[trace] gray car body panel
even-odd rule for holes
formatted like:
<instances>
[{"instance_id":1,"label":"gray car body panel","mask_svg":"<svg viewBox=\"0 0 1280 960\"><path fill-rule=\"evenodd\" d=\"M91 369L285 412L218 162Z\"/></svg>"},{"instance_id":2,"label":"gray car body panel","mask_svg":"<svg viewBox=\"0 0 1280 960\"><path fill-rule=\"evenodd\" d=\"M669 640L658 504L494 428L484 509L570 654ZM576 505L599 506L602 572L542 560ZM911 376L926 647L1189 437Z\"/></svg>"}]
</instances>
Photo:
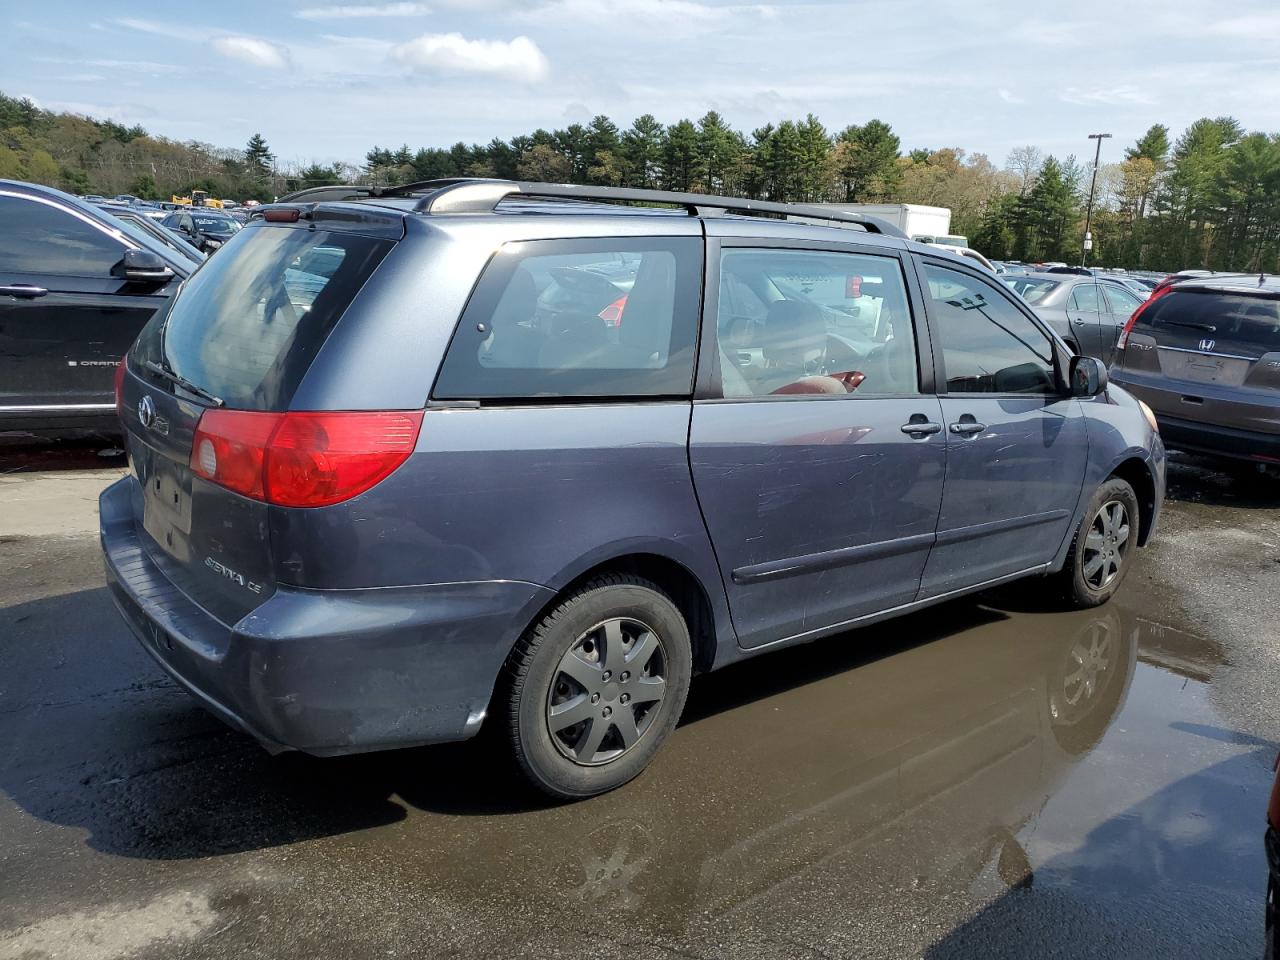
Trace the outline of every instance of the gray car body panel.
<instances>
[{"instance_id":1,"label":"gray car body panel","mask_svg":"<svg viewBox=\"0 0 1280 960\"><path fill-rule=\"evenodd\" d=\"M916 258L997 283L989 274L919 244L842 229L755 218L566 211L404 218L404 237L377 269L325 341L291 400L292 410L427 409L415 451L395 473L354 499L319 509L253 506L272 589L260 599L210 616L165 573L137 525L137 479L127 478L102 495L102 534L113 595L146 648L214 711L274 747L324 754L463 738L477 730L506 656L519 637L567 587L594 571L641 559L676 567L698 586L711 623L700 625L712 649L698 661L713 668L776 646L802 642L1021 576L1061 568L1070 536L1094 488L1116 469L1141 465L1158 500L1164 485L1163 449L1123 390L1099 398L939 397L934 388L934 328ZM500 245L522 240L589 237L700 236L708 236L701 342L693 397L684 400L431 402L437 369L479 275ZM917 337L921 394L886 398L716 398L714 303L720 246L734 243L861 250L902 261ZM990 436L910 438L898 428L918 412L940 423L981 406ZM127 377L126 410L147 385ZM982 477L993 457L998 461L994 485ZM1065 345L1055 339L1061 369L1070 361Z\"/></svg>"}]
</instances>

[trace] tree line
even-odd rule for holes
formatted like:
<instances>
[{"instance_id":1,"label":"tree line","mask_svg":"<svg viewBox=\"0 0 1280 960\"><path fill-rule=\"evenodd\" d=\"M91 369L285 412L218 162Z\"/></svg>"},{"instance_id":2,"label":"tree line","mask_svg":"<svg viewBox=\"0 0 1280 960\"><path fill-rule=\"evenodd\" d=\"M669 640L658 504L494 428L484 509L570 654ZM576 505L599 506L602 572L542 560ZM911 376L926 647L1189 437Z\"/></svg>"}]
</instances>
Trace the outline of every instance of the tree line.
<instances>
[{"instance_id":1,"label":"tree line","mask_svg":"<svg viewBox=\"0 0 1280 960\"><path fill-rule=\"evenodd\" d=\"M28 179L80 192L129 193L154 199L204 188L213 195L266 200L300 187L349 182L389 185L461 175L705 192L789 202L910 202L951 208L953 232L969 236L971 245L996 259L1079 261L1091 167L1073 157L1044 156L1035 146L1018 147L999 168L987 156L954 147L905 150L889 124L877 119L829 131L815 116L766 124L747 134L732 127L716 112L666 125L647 113L623 128L608 117L481 144L458 143L447 147L373 147L361 164L277 164L265 140L257 134L240 150L155 137L138 127L41 110L29 102L0 96L0 175ZM1093 221L1093 263L1162 270L1190 267L1275 271L1280 253L1280 135L1247 132L1231 117L1199 119L1173 141L1166 126L1155 124L1115 162L1100 169Z\"/></svg>"}]
</instances>

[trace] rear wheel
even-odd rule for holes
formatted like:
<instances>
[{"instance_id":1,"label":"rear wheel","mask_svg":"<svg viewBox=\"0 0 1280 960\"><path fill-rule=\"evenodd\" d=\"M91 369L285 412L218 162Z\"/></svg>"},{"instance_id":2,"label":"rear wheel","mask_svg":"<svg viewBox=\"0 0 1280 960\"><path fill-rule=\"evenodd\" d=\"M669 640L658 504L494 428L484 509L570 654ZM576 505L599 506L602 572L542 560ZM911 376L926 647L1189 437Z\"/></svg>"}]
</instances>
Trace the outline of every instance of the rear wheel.
<instances>
[{"instance_id":1,"label":"rear wheel","mask_svg":"<svg viewBox=\"0 0 1280 960\"><path fill-rule=\"evenodd\" d=\"M1092 607L1104 603L1114 595L1128 572L1136 547L1139 531L1139 517L1137 497L1132 488L1126 481L1113 477L1100 486L1089 503L1077 528L1063 569L1055 578L1055 588L1071 606Z\"/></svg>"},{"instance_id":2,"label":"rear wheel","mask_svg":"<svg viewBox=\"0 0 1280 960\"><path fill-rule=\"evenodd\" d=\"M504 673L508 738L521 771L541 790L560 799L583 798L611 790L640 774L680 719L693 668L689 630L678 608L664 592L646 580L626 574L597 577L569 595L520 639L508 660Z\"/></svg>"}]
</instances>

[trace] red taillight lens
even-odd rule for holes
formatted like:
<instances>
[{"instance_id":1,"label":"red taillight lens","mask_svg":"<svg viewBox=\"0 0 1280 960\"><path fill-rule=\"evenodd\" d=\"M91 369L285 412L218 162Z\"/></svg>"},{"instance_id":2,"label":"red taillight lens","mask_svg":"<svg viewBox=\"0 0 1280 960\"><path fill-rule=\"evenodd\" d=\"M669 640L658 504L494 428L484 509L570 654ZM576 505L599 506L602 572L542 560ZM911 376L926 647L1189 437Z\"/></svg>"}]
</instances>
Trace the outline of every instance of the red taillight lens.
<instances>
[{"instance_id":1,"label":"red taillight lens","mask_svg":"<svg viewBox=\"0 0 1280 960\"><path fill-rule=\"evenodd\" d=\"M628 295L624 294L600 311L598 315L608 326L615 327L620 326Z\"/></svg>"},{"instance_id":2,"label":"red taillight lens","mask_svg":"<svg viewBox=\"0 0 1280 960\"><path fill-rule=\"evenodd\" d=\"M192 446L191 467L200 476L252 499L265 500L264 469L267 447L284 414L210 409L202 415L197 425Z\"/></svg>"},{"instance_id":3,"label":"red taillight lens","mask_svg":"<svg viewBox=\"0 0 1280 960\"><path fill-rule=\"evenodd\" d=\"M1117 340L1116 345L1116 350L1125 350L1127 343L1127 339L1137 320L1143 312L1149 308L1152 303L1160 297L1172 291L1172 285L1163 287L1157 287L1148 298L1136 308L1124 326Z\"/></svg>"},{"instance_id":4,"label":"red taillight lens","mask_svg":"<svg viewBox=\"0 0 1280 960\"><path fill-rule=\"evenodd\" d=\"M414 450L422 421L423 411L267 413L213 409L205 412L196 429L190 466L199 475L247 497L282 506L317 507L338 503L367 491L399 467Z\"/></svg>"},{"instance_id":5,"label":"red taillight lens","mask_svg":"<svg viewBox=\"0 0 1280 960\"><path fill-rule=\"evenodd\" d=\"M114 389L115 403L118 417L123 417L123 388L127 365L126 358L122 357L118 364L114 373Z\"/></svg>"}]
</instances>

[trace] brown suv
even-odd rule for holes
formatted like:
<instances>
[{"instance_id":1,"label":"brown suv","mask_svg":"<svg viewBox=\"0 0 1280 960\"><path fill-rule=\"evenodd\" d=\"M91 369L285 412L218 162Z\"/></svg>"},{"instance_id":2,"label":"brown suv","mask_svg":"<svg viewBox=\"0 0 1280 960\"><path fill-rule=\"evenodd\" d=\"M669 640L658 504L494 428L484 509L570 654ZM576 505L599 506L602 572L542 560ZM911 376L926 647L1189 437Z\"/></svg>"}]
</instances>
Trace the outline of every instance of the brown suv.
<instances>
[{"instance_id":1,"label":"brown suv","mask_svg":"<svg viewBox=\"0 0 1280 960\"><path fill-rule=\"evenodd\" d=\"M1254 274L1207 277L1185 280L1156 291L1130 318L1119 339L1110 377L1153 408L1166 443L1172 447L1280 465L1280 277Z\"/></svg>"}]
</instances>

